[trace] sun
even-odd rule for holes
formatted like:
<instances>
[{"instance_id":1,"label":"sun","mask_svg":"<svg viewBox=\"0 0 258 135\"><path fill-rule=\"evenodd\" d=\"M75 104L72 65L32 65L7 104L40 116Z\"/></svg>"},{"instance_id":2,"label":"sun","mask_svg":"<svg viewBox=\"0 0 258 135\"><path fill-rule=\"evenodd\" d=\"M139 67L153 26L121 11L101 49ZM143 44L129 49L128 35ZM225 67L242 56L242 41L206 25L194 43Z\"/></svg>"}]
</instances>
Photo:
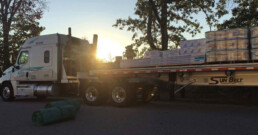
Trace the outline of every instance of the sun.
<instances>
[{"instance_id":1,"label":"sun","mask_svg":"<svg viewBox=\"0 0 258 135\"><path fill-rule=\"evenodd\" d=\"M97 58L106 62L111 61L113 61L116 55L117 56L122 56L123 50L124 52L124 47L117 41L107 38L99 38L97 50Z\"/></svg>"}]
</instances>

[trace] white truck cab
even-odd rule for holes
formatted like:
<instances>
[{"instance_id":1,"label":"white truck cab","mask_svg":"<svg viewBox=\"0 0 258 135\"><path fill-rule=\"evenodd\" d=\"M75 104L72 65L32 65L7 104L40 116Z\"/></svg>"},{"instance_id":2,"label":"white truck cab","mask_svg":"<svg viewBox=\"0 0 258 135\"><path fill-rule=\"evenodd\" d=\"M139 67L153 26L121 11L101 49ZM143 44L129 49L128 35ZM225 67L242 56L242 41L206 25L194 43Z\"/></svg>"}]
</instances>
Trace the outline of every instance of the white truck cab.
<instances>
[{"instance_id":1,"label":"white truck cab","mask_svg":"<svg viewBox=\"0 0 258 135\"><path fill-rule=\"evenodd\" d=\"M96 45L91 44L86 40L82 40L68 35L54 34L49 35L45 35L36 37L29 39L21 46L17 60L15 64L4 71L3 75L0 79L1 91L1 96L5 101L9 101L19 96L27 96L31 97L35 96L40 97L52 96L53 95L60 94L61 87L67 87L68 83L70 88L70 86L78 86L77 72L84 71L86 68L79 68L84 64L88 62L82 62L82 61L93 57L92 52L96 51ZM94 41L96 42L96 38Z\"/></svg>"}]
</instances>

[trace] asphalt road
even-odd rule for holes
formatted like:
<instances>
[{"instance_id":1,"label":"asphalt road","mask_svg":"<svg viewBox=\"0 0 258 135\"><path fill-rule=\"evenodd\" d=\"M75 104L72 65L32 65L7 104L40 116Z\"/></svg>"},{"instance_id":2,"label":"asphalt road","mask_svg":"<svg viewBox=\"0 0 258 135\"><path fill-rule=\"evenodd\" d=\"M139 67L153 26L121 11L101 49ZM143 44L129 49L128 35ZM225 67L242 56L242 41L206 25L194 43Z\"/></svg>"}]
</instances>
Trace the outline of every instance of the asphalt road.
<instances>
[{"instance_id":1,"label":"asphalt road","mask_svg":"<svg viewBox=\"0 0 258 135\"><path fill-rule=\"evenodd\" d=\"M0 135L55 135L101 135L110 134L114 135L118 134L122 135L126 134L131 135L138 134L145 135L158 135L156 134L165 135L214 135L258 135L258 106L228 105L222 104L179 102L153 102L149 104L142 105L126 108L118 108L110 106L88 107L90 106L83 105L75 120L71 120L57 123L45 126L36 126L32 124L31 117L33 111L43 108L46 102L52 101L54 100L40 101L33 99L21 99L14 102L6 102L0 101Z\"/></svg>"}]
</instances>

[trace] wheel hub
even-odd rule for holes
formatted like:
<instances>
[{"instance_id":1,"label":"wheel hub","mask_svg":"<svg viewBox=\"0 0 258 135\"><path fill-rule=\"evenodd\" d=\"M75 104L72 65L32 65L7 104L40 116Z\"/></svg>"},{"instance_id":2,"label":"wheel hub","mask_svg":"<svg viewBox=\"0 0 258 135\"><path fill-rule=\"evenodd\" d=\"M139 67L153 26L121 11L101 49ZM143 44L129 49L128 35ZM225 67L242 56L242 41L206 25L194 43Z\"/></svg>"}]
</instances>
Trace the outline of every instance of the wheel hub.
<instances>
[{"instance_id":1,"label":"wheel hub","mask_svg":"<svg viewBox=\"0 0 258 135\"><path fill-rule=\"evenodd\" d=\"M2 94L2 96L6 99L10 98L11 93L11 89L10 91L9 87L4 87Z\"/></svg>"},{"instance_id":2,"label":"wheel hub","mask_svg":"<svg viewBox=\"0 0 258 135\"><path fill-rule=\"evenodd\" d=\"M89 87L86 91L85 96L87 100L92 102L96 101L98 95L98 91L97 88L93 87Z\"/></svg>"},{"instance_id":3,"label":"wheel hub","mask_svg":"<svg viewBox=\"0 0 258 135\"><path fill-rule=\"evenodd\" d=\"M124 88L120 87L117 87L113 89L112 94L112 98L116 103L120 103L124 102L124 101L126 98L126 92Z\"/></svg>"}]
</instances>

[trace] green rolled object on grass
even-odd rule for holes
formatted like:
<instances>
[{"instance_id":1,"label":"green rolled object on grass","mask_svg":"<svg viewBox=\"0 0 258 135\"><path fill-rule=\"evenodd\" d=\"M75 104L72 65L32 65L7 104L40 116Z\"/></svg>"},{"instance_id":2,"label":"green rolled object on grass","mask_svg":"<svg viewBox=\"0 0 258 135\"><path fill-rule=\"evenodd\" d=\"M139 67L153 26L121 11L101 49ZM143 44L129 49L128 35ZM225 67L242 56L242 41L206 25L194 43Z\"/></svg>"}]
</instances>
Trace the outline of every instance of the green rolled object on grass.
<instances>
[{"instance_id":1,"label":"green rolled object on grass","mask_svg":"<svg viewBox=\"0 0 258 135\"><path fill-rule=\"evenodd\" d=\"M35 111L32 116L32 122L36 125L44 125L56 122L63 120L74 119L76 115L77 112L75 107L72 105L66 105L62 106L49 108L47 108L37 111Z\"/></svg>"},{"instance_id":2,"label":"green rolled object on grass","mask_svg":"<svg viewBox=\"0 0 258 135\"><path fill-rule=\"evenodd\" d=\"M72 105L66 105L58 107L61 111L61 116L62 114L61 118L62 116L62 120L70 119L74 119L76 115L77 111L75 107Z\"/></svg>"},{"instance_id":3,"label":"green rolled object on grass","mask_svg":"<svg viewBox=\"0 0 258 135\"><path fill-rule=\"evenodd\" d=\"M75 99L70 99L66 100L68 104L73 105L75 107L77 111L80 109L81 105L79 100Z\"/></svg>"},{"instance_id":4,"label":"green rolled object on grass","mask_svg":"<svg viewBox=\"0 0 258 135\"><path fill-rule=\"evenodd\" d=\"M32 116L32 122L36 125L43 125L51 123L58 121L59 121L63 118L61 117L62 115L60 109L56 107L54 107L52 108L42 109L34 112Z\"/></svg>"},{"instance_id":5,"label":"green rolled object on grass","mask_svg":"<svg viewBox=\"0 0 258 135\"><path fill-rule=\"evenodd\" d=\"M77 112L80 108L80 101L79 101L76 99L69 99L67 100L61 101L51 102L46 104L45 107L45 108L58 107L66 105L72 105L76 108Z\"/></svg>"}]
</instances>

